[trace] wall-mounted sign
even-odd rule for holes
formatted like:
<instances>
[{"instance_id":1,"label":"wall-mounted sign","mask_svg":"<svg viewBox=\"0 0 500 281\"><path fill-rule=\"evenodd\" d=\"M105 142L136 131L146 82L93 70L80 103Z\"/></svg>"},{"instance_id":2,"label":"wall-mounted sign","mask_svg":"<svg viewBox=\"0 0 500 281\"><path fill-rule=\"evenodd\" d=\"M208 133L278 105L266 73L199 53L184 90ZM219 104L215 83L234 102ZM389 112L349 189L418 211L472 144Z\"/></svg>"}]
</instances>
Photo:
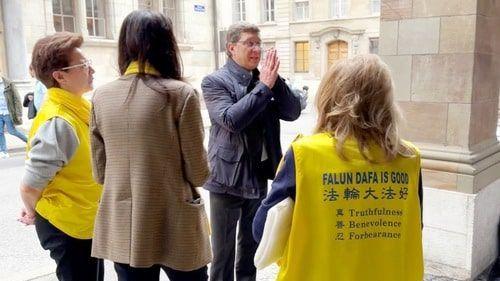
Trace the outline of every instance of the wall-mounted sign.
<instances>
[{"instance_id":1,"label":"wall-mounted sign","mask_svg":"<svg viewBox=\"0 0 500 281\"><path fill-rule=\"evenodd\" d=\"M200 4L194 4L194 11L197 12L205 12L205 6Z\"/></svg>"}]
</instances>

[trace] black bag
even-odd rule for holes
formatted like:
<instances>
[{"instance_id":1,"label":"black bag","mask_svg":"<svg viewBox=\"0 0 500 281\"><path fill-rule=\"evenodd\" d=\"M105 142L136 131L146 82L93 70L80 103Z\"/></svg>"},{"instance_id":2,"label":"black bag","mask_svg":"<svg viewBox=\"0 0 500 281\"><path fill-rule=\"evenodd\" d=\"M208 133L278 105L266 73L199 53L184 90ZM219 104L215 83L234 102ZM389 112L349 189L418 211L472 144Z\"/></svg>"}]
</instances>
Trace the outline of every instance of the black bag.
<instances>
[{"instance_id":1,"label":"black bag","mask_svg":"<svg viewBox=\"0 0 500 281\"><path fill-rule=\"evenodd\" d=\"M23 107L28 107L28 118L31 119L35 118L37 111L34 104L34 94L33 92L29 92L24 96ZM31 97L31 99L28 98Z\"/></svg>"}]
</instances>

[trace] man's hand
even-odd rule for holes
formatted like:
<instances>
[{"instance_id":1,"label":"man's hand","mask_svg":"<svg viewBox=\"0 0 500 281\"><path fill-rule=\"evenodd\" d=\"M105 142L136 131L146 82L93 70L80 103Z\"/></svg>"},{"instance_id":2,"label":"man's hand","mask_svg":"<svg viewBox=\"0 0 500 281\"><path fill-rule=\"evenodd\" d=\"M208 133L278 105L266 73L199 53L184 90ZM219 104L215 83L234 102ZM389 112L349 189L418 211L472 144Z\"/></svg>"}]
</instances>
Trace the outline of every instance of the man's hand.
<instances>
[{"instance_id":1,"label":"man's hand","mask_svg":"<svg viewBox=\"0 0 500 281\"><path fill-rule=\"evenodd\" d=\"M260 73L260 81L264 84L271 89L274 85L278 76L278 71L280 63L276 53L276 49L273 48L268 51Z\"/></svg>"},{"instance_id":2,"label":"man's hand","mask_svg":"<svg viewBox=\"0 0 500 281\"><path fill-rule=\"evenodd\" d=\"M29 211L25 208L22 208L20 214L19 218L17 220L22 223L26 225L34 225L35 221L35 213Z\"/></svg>"}]
</instances>

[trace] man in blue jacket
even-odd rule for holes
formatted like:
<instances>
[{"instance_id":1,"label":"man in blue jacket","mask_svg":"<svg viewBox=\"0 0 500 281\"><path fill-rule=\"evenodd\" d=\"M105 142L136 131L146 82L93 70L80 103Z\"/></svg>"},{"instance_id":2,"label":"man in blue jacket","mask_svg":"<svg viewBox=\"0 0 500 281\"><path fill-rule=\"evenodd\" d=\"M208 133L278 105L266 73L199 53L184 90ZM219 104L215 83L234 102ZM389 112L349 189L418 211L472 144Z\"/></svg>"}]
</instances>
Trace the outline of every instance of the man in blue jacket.
<instances>
[{"instance_id":1,"label":"man in blue jacket","mask_svg":"<svg viewBox=\"0 0 500 281\"><path fill-rule=\"evenodd\" d=\"M205 77L202 82L202 88L211 123L208 152L211 174L204 188L210 191L210 212L212 228L212 238L213 258L210 279L220 281L233 281L236 268L236 280L256 280L256 271L253 260L257 245L252 236L252 222L256 211L267 192L267 179L273 179L279 162L282 156L280 141L280 120L292 121L298 118L301 110L299 98L293 94L282 78L278 75L279 60L275 49L269 49L259 71L257 67L261 59L262 50L258 26L241 22L231 26L227 32L226 49L228 61L221 69ZM238 248L235 268L236 229L239 221Z\"/></svg>"}]
</instances>

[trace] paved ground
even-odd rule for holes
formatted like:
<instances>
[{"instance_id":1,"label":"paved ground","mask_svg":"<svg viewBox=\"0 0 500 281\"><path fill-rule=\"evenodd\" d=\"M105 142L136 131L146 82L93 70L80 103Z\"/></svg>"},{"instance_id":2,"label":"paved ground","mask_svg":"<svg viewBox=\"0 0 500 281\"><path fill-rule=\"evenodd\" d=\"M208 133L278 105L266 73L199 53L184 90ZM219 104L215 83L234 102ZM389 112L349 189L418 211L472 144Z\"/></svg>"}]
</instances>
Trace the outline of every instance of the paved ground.
<instances>
[{"instance_id":1,"label":"paved ground","mask_svg":"<svg viewBox=\"0 0 500 281\"><path fill-rule=\"evenodd\" d=\"M2 198L0 206L0 250L0 280L16 281L21 280L53 281L57 280L54 272L54 264L47 253L40 247L34 227L26 227L17 222L16 218L20 209L21 203L18 193L18 185L23 173L24 153L24 143L16 138L6 135L7 141L11 158L7 159L0 159L0 198ZM284 150L298 133L309 133L312 129L311 125L315 123L314 116L307 110L297 122L282 122L282 142ZM258 274L258 280L266 281L275 279L277 267L270 267ZM111 263L106 263L106 280L117 280ZM28 122L20 129L26 131L29 126ZM203 120L207 121L207 116L205 111ZM168 280L163 274L162 280ZM207 197L206 191L202 196Z\"/></svg>"},{"instance_id":2,"label":"paved ground","mask_svg":"<svg viewBox=\"0 0 500 281\"><path fill-rule=\"evenodd\" d=\"M57 280L54 274L54 264L48 253L41 249L33 227L25 227L16 221L21 204L18 194L18 185L23 172L24 151L22 142L11 136L7 136L8 142L12 157L8 159L0 159L0 198L2 198L0 206L0 250L0 280L16 281L21 280L53 281ZM298 133L307 133L311 132L315 123L315 117L307 110L297 122L282 122L282 143L284 150ZM278 268L274 266L258 273L258 281L274 280ZM106 280L117 280L111 263L106 263ZM446 277L432 276L426 276L425 281L455 281ZM162 280L167 280L166 276L162 275ZM26 124L23 128L28 128L30 124ZM206 192L202 195L206 198Z\"/></svg>"}]
</instances>

